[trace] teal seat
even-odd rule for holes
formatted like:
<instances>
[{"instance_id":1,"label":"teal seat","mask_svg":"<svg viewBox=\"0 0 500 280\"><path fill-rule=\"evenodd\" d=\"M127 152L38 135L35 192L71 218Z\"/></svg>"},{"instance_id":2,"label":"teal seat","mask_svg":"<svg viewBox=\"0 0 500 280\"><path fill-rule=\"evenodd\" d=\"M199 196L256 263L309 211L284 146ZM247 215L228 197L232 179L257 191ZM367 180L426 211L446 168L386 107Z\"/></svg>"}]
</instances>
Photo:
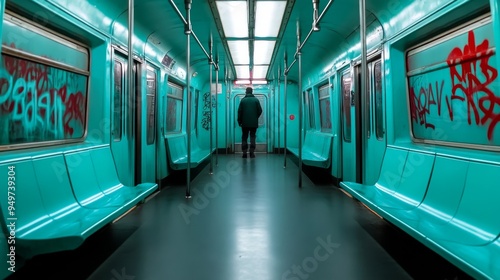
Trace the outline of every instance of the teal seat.
<instances>
[{"instance_id":1,"label":"teal seat","mask_svg":"<svg viewBox=\"0 0 500 280\"><path fill-rule=\"evenodd\" d=\"M433 168L435 155L434 154L420 153L403 149L387 148L386 155L383 162L380 177L378 181L375 185L369 186L348 182L343 183L346 188L350 188L358 199L366 203L382 209L390 208L407 210L417 207L423 200L426 193L429 179Z\"/></svg>"},{"instance_id":2,"label":"teal seat","mask_svg":"<svg viewBox=\"0 0 500 280\"><path fill-rule=\"evenodd\" d=\"M332 142L332 135L326 134L319 132L307 132L304 143L302 147L302 162L306 165L323 168L329 168L331 162L330 158ZM298 157L299 156L299 152L298 148L288 147L288 150L293 154Z\"/></svg>"},{"instance_id":3,"label":"teal seat","mask_svg":"<svg viewBox=\"0 0 500 280\"><path fill-rule=\"evenodd\" d=\"M135 187L126 187L119 183L111 154L110 148L107 146L94 149L21 158L10 161L4 161L0 163L1 179L7 182L9 166L15 166L15 178L16 188L14 192L15 202L14 220L5 215L5 219L1 219L4 230L9 230L9 224L15 221L16 229L16 253L28 259L35 255L74 249L78 247L92 234L104 226L125 213L135 204L156 189L156 184L145 183ZM0 205L4 211L9 208L7 191L0 194L1 201ZM96 158L93 162L90 155ZM82 185L85 183L95 185Z\"/></svg>"},{"instance_id":4,"label":"teal seat","mask_svg":"<svg viewBox=\"0 0 500 280\"><path fill-rule=\"evenodd\" d=\"M157 184L153 183L142 183L135 186L124 186L119 180L111 150L109 146L92 149L91 148L90 153L97 181L100 189L105 195L113 197L114 202L118 202L121 205L135 204L142 200L157 189Z\"/></svg>"},{"instance_id":5,"label":"teal seat","mask_svg":"<svg viewBox=\"0 0 500 280\"><path fill-rule=\"evenodd\" d=\"M179 134L171 135L167 136L165 140L168 152L168 156L171 168L174 170L178 170L187 169L188 156L187 155L187 135L183 133L184 134ZM198 143L198 141L195 135L191 135L191 150L190 167L194 168L201 164L204 161L209 158L210 154L211 154L209 149L201 149Z\"/></svg>"},{"instance_id":6,"label":"teal seat","mask_svg":"<svg viewBox=\"0 0 500 280\"><path fill-rule=\"evenodd\" d=\"M73 249L81 245L86 238L106 224L112 221L115 216L122 214L117 209L87 209L78 204L72 192L62 154L53 156L22 160L11 163L1 164L0 170L5 171L13 164L16 168L16 194L15 215L17 219L16 224L16 252L25 258L30 258L35 255ZM7 225L11 221L7 220Z\"/></svg>"},{"instance_id":7,"label":"teal seat","mask_svg":"<svg viewBox=\"0 0 500 280\"><path fill-rule=\"evenodd\" d=\"M64 155L67 167L72 188L78 202L84 207L98 209L104 207L119 207L121 203L111 196L106 196L99 186L91 157L89 151L85 149L86 150L81 150L66 152Z\"/></svg>"},{"instance_id":8,"label":"teal seat","mask_svg":"<svg viewBox=\"0 0 500 280\"><path fill-rule=\"evenodd\" d=\"M415 151L409 151L405 161L403 173L396 169L389 170L390 166L401 166L400 159L405 158L404 149L388 148L385 156L380 178L376 185L369 186L347 182L341 182L342 187L373 210L458 266L475 277L498 279L500 275L500 242L497 238L500 234L500 225L498 221L500 189L496 178L500 171L500 165L478 162L438 154L434 157L431 153L421 157L414 163L421 163L418 169L425 169L421 171L409 172L416 169L408 165ZM408 189L405 185L405 172L412 183ZM387 178L401 178L393 181L387 182ZM388 176L388 172L394 172L393 176Z\"/></svg>"}]
</instances>

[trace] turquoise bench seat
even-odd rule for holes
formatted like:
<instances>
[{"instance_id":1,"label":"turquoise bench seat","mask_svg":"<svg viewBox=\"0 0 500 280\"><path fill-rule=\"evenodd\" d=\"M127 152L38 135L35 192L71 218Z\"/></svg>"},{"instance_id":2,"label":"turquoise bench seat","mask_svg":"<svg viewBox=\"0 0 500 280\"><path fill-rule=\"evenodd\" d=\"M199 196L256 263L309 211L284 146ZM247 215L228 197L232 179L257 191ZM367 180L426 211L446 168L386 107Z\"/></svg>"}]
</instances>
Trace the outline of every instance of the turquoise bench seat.
<instances>
[{"instance_id":1,"label":"turquoise bench seat","mask_svg":"<svg viewBox=\"0 0 500 280\"><path fill-rule=\"evenodd\" d=\"M187 155L187 135L185 134L168 135L165 140L168 152L168 156L171 168L174 170L178 170L187 169L188 156ZM211 154L209 149L203 149L199 147L198 141L195 135L191 135L191 150L190 167L195 168L204 161L209 158L210 154Z\"/></svg>"},{"instance_id":2,"label":"turquoise bench seat","mask_svg":"<svg viewBox=\"0 0 500 280\"><path fill-rule=\"evenodd\" d=\"M424 153L389 147L385 156L379 180L376 185L365 185L342 181L341 187L384 218L404 230L418 240L445 257L451 262L476 278L485 278L498 279L500 275L500 249L498 237L500 233L500 225L498 221L500 189L497 178L500 171L500 166L492 163L478 162L463 158L455 158L445 155ZM408 181L411 181L411 188L404 188ZM496 259L496 263L485 257L486 256ZM406 158L402 166L402 158Z\"/></svg>"},{"instance_id":3,"label":"turquoise bench seat","mask_svg":"<svg viewBox=\"0 0 500 280\"><path fill-rule=\"evenodd\" d=\"M22 158L0 162L1 179L7 181L9 167L14 165L16 174L15 205L15 210L14 214L16 227L16 253L26 258L30 258L36 255L41 254L74 249L78 247L92 234L128 211L132 207L130 203L107 205L103 207L88 207L84 204L80 203L76 197L68 171L72 169L78 169L79 165L68 166L65 153L55 153L53 154ZM3 191L0 195L2 209L8 209L7 199L8 193ZM8 225L12 222L4 214L5 220L1 219L4 226L9 231ZM94 175L90 174L86 175L90 177ZM102 160L104 166L106 161Z\"/></svg>"},{"instance_id":4,"label":"turquoise bench seat","mask_svg":"<svg viewBox=\"0 0 500 280\"><path fill-rule=\"evenodd\" d=\"M332 136L330 135L318 132L307 132L304 143L302 149L302 162L306 165L323 168L329 168L331 162L330 158L332 143ZM293 154L298 157L299 155L299 149L292 147L288 147L288 150Z\"/></svg>"}]
</instances>

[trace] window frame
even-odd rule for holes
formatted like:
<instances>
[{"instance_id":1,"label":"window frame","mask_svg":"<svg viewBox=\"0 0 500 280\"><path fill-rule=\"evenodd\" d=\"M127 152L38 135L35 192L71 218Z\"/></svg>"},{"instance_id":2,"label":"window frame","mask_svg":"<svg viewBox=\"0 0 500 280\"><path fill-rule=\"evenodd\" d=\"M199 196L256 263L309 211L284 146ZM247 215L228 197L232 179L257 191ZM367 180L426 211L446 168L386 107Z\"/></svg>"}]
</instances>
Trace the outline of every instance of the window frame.
<instances>
[{"instance_id":1,"label":"window frame","mask_svg":"<svg viewBox=\"0 0 500 280\"><path fill-rule=\"evenodd\" d=\"M324 133L332 133L333 129L333 127L331 115L331 84L327 83L318 87L318 101L320 117L320 131ZM321 101L327 99L330 101L330 114L326 117L328 117L330 122L330 126L329 130L325 130L323 129L321 105ZM327 93L325 96L321 96L321 92L325 89L326 89Z\"/></svg>"},{"instance_id":2,"label":"window frame","mask_svg":"<svg viewBox=\"0 0 500 280\"><path fill-rule=\"evenodd\" d=\"M414 126L411 109L410 100L410 78L425 71L418 68L410 70L408 67L408 57L414 54L434 47L453 38L469 32L490 23L494 29L495 25L491 12L489 12L462 23L451 29L445 31L433 36L432 37L406 49L404 54L405 66L405 96L407 108L408 126L410 138L413 143L437 145L444 147L452 147L488 151L500 151L500 145L471 143L462 142L447 140L440 140L421 138L416 137L413 130ZM496 49L498 46L495 45L493 55L499 55ZM495 82L500 84L500 76L498 76ZM439 67L439 65L433 65L430 71L434 68ZM495 66L500 67L500 65Z\"/></svg>"},{"instance_id":3,"label":"window frame","mask_svg":"<svg viewBox=\"0 0 500 280\"><path fill-rule=\"evenodd\" d=\"M6 8L2 23L9 22L18 26L29 30L57 43L61 44L67 47L83 53L86 57L86 67L82 68L49 58L44 55L34 54L26 51L22 51L10 46L2 44L1 55L11 56L15 59L19 59L47 67L50 67L70 73L84 76L86 80L85 87L85 105L82 133L82 137L51 140L45 140L32 142L0 144L0 151L16 150L76 143L81 143L88 137L88 127L90 91L90 69L91 53L88 46L47 27L21 16L7 9Z\"/></svg>"},{"instance_id":4,"label":"window frame","mask_svg":"<svg viewBox=\"0 0 500 280\"><path fill-rule=\"evenodd\" d=\"M168 89L167 90L166 98L165 131L166 134L178 134L182 133L183 127L183 120L182 122L184 107L184 101L183 97L184 93L184 87L174 82L168 80L167 85ZM173 99L175 101L180 101L181 103L181 107L180 105L181 110L180 115L180 126L178 130L172 131L168 131L168 122L169 112L168 114L169 99ZM177 88L182 94L180 97L176 95L170 94L169 88Z\"/></svg>"}]
</instances>

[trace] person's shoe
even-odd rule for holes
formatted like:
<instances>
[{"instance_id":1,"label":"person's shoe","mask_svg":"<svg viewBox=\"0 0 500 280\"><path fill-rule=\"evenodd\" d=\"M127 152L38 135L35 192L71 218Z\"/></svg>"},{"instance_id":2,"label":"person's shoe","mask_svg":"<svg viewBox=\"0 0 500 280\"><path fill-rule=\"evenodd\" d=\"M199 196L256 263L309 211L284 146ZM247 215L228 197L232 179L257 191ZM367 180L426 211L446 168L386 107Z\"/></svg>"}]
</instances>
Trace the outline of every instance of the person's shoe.
<instances>
[{"instance_id":1,"label":"person's shoe","mask_svg":"<svg viewBox=\"0 0 500 280\"><path fill-rule=\"evenodd\" d=\"M254 153L250 153L250 158L255 158L255 154Z\"/></svg>"},{"instance_id":2,"label":"person's shoe","mask_svg":"<svg viewBox=\"0 0 500 280\"><path fill-rule=\"evenodd\" d=\"M243 153L242 158L247 158L247 153Z\"/></svg>"}]
</instances>

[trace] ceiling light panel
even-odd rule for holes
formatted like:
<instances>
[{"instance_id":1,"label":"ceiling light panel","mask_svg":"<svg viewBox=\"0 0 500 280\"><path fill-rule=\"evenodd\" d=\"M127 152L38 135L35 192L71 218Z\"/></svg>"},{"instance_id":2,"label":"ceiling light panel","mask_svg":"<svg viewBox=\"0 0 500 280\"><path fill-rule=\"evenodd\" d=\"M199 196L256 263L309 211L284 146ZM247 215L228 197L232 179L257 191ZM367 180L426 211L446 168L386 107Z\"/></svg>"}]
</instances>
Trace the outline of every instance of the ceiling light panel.
<instances>
[{"instance_id":1,"label":"ceiling light panel","mask_svg":"<svg viewBox=\"0 0 500 280\"><path fill-rule=\"evenodd\" d=\"M279 32L280 27L283 17L286 6L287 1L256 1L256 10L255 37L277 37Z\"/></svg>"},{"instance_id":2,"label":"ceiling light panel","mask_svg":"<svg viewBox=\"0 0 500 280\"><path fill-rule=\"evenodd\" d=\"M235 68L238 80L239 79L246 79L250 78L249 66L247 65L243 65L245 66L235 66Z\"/></svg>"},{"instance_id":3,"label":"ceiling light panel","mask_svg":"<svg viewBox=\"0 0 500 280\"><path fill-rule=\"evenodd\" d=\"M234 64L248 64L250 63L249 54L249 45L248 41L244 40L245 41L227 41L227 42L231 55Z\"/></svg>"},{"instance_id":4,"label":"ceiling light panel","mask_svg":"<svg viewBox=\"0 0 500 280\"><path fill-rule=\"evenodd\" d=\"M254 42L254 64L270 64L275 44L275 41L263 41L257 40L255 41Z\"/></svg>"},{"instance_id":5,"label":"ceiling light panel","mask_svg":"<svg viewBox=\"0 0 500 280\"><path fill-rule=\"evenodd\" d=\"M267 65L265 66L254 66L253 71L253 79L265 79L268 69L269 66Z\"/></svg>"},{"instance_id":6,"label":"ceiling light panel","mask_svg":"<svg viewBox=\"0 0 500 280\"><path fill-rule=\"evenodd\" d=\"M231 37L244 38L248 37L248 32L247 1L216 1L217 8L220 16L224 31L226 37Z\"/></svg>"}]
</instances>

